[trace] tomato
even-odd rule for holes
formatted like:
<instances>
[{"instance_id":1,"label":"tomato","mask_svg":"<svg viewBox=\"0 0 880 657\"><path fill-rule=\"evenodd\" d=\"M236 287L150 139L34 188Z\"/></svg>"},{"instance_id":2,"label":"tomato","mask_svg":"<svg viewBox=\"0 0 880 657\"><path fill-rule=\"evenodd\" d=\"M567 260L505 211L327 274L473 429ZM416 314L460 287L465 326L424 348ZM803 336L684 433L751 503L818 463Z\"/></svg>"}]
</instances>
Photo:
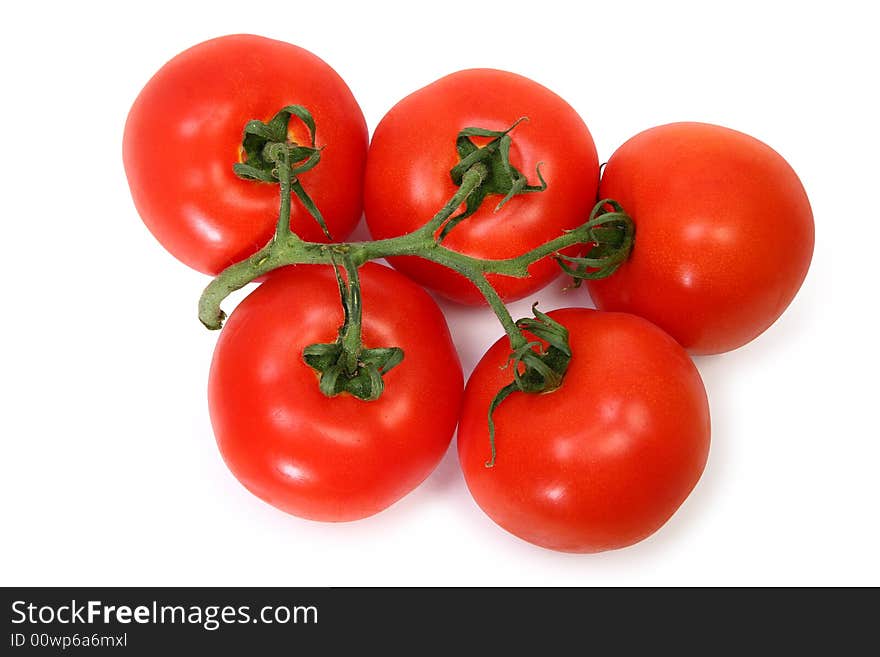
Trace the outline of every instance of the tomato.
<instances>
[{"instance_id":1,"label":"tomato","mask_svg":"<svg viewBox=\"0 0 880 657\"><path fill-rule=\"evenodd\" d=\"M300 176L302 184L321 212L334 239L344 239L361 217L362 180L368 140L364 116L346 83L320 58L294 45L257 36L237 35L217 38L192 47L171 60L154 75L134 102L126 123L123 148L124 163L134 202L147 227L169 252L189 266L212 275L259 250L272 236L279 210L279 185L242 180L233 173L233 164L240 161L244 125L251 119L267 121L285 106L296 104L307 107L317 124L317 146L324 146L318 166ZM294 231L309 240L326 240L316 222L294 196L292 223ZM309 145L308 128L296 119L291 119L289 137L300 144Z\"/></svg>"},{"instance_id":2,"label":"tomato","mask_svg":"<svg viewBox=\"0 0 880 657\"><path fill-rule=\"evenodd\" d=\"M216 346L209 379L210 415L221 454L234 475L255 495L289 513L316 520L341 521L363 518L384 509L418 485L430 474L446 451L457 423L463 384L462 370L441 311L426 292L390 268L368 263L360 271L363 311L363 342L366 348L400 346L404 352L403 362L385 374L385 390L377 401L362 401L346 393L330 398L320 393L317 374L303 361L303 349L310 344L334 342L343 319L336 279L331 266L301 265L276 271L232 312Z\"/></svg>"},{"instance_id":3,"label":"tomato","mask_svg":"<svg viewBox=\"0 0 880 657\"><path fill-rule=\"evenodd\" d=\"M701 377L685 351L669 335L645 320L628 314L570 308L547 313L569 330L572 357L561 388L546 394L512 393L495 411L497 457L494 467L485 467L490 452L486 410L498 390L511 381L510 369L502 369L510 348L506 338L495 343L479 362L467 384L458 434L458 452L467 485L477 504L501 527L527 541L543 547L570 552L594 552L624 547L646 538L664 524L686 498L701 476L708 454L710 435L709 409Z\"/></svg>"},{"instance_id":4,"label":"tomato","mask_svg":"<svg viewBox=\"0 0 880 657\"><path fill-rule=\"evenodd\" d=\"M588 282L589 292L598 308L639 314L662 327L694 354L722 353L746 344L772 325L793 299L805 277L813 254L814 226L809 200L795 172L777 152L750 136L723 127L696 123L678 123L652 128L630 139L613 154L604 170L600 188L601 197L617 200L635 221L635 243L630 259L609 278Z\"/></svg>"},{"instance_id":5,"label":"tomato","mask_svg":"<svg viewBox=\"0 0 880 657\"><path fill-rule=\"evenodd\" d=\"M535 170L538 163L548 184L546 191L515 196L496 213L499 195L488 196L477 212L454 227L442 244L456 251L481 258L497 259L517 256L584 222L595 202L598 182L598 158L590 132L575 110L556 94L526 77L498 70L478 69L455 72L409 95L392 108L377 126L369 149L364 201L367 224L374 238L386 238L409 233L424 225L457 191L449 172L460 161L456 149L457 134L466 127L506 130L520 117L529 117L512 131L511 164L534 183L538 182ZM439 265L413 257L389 258L392 265L418 282L457 302L472 304L484 303L483 297L466 278ZM521 279L489 275L490 280L504 300L519 299L547 285L561 271L552 259L544 258L529 268L530 277Z\"/></svg>"}]
</instances>

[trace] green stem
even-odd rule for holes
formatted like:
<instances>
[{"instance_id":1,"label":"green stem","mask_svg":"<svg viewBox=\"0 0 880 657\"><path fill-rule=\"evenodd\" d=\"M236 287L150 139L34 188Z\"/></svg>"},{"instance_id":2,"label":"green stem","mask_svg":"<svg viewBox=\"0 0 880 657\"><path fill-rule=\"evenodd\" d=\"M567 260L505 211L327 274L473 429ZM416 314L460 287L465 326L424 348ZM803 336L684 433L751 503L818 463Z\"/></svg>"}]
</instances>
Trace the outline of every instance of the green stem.
<instances>
[{"instance_id":1,"label":"green stem","mask_svg":"<svg viewBox=\"0 0 880 657\"><path fill-rule=\"evenodd\" d=\"M226 315L220 307L224 299L253 280L262 276L277 268L292 264L334 264L327 244L306 242L290 231L290 184L289 153L285 147L276 159L281 189L281 202L275 234L268 244L252 256L227 268L211 281L203 292L199 302L199 319L208 329L215 330L221 328ZM480 184L486 174L486 168L479 164L467 172L459 189L431 220L417 231L400 237L368 242L332 244L336 252L347 251L356 267L370 260L397 255L424 255L437 248L449 253L455 253L438 245L433 235ZM458 261L459 265L478 260L461 255L467 262ZM443 264L444 257L432 258Z\"/></svg>"},{"instance_id":2,"label":"green stem","mask_svg":"<svg viewBox=\"0 0 880 657\"><path fill-rule=\"evenodd\" d=\"M285 145L280 151L280 155L274 159L277 165L277 173L280 186L280 193L281 197L279 215L275 233L275 239L281 239L291 234L290 226L291 206L291 180L290 155L289 148Z\"/></svg>"},{"instance_id":3,"label":"green stem","mask_svg":"<svg viewBox=\"0 0 880 657\"><path fill-rule=\"evenodd\" d=\"M501 323L509 339L511 349L515 350L526 345L527 341L522 332L516 324L503 301L483 273L476 273L463 269L454 269L469 279L481 292Z\"/></svg>"},{"instance_id":4,"label":"green stem","mask_svg":"<svg viewBox=\"0 0 880 657\"><path fill-rule=\"evenodd\" d=\"M442 225L467 199L488 176L488 169L483 163L477 163L466 171L458 190L432 219L415 233L425 233L432 236Z\"/></svg>"},{"instance_id":5,"label":"green stem","mask_svg":"<svg viewBox=\"0 0 880 657\"><path fill-rule=\"evenodd\" d=\"M253 280L282 265L278 262L280 254L277 249L273 249L274 243L271 243L252 256L229 267L211 281L202 294L199 300L198 309L199 319L205 327L211 330L220 330L227 314L220 307L223 300L236 290L240 289Z\"/></svg>"},{"instance_id":6,"label":"green stem","mask_svg":"<svg viewBox=\"0 0 880 657\"><path fill-rule=\"evenodd\" d=\"M358 269L352 262L350 257L346 256L344 260L344 267L347 275L346 290L343 300L345 307L345 323L340 336L344 359L345 370L350 375L354 375L358 367L358 360L362 346L362 308Z\"/></svg>"},{"instance_id":7,"label":"green stem","mask_svg":"<svg viewBox=\"0 0 880 657\"><path fill-rule=\"evenodd\" d=\"M436 240L435 233L480 183L481 172L469 170L461 187L428 224L413 232L399 237L367 242L328 244L303 241L291 232L282 239L275 238L257 253L225 270L206 287L199 302L199 318L208 329L219 329L225 316L220 307L223 300L234 291L277 268L292 264L334 264L329 250L348 253L356 267L370 260L396 256L416 256L435 262L458 272L473 282L483 293L510 335L505 319L499 309L503 304L485 278L485 274L497 274L520 278L528 276L528 267L536 261L574 245L590 243L593 220L519 256L503 259L480 259L451 250ZM283 222L279 221L279 231L283 230Z\"/></svg>"}]
</instances>

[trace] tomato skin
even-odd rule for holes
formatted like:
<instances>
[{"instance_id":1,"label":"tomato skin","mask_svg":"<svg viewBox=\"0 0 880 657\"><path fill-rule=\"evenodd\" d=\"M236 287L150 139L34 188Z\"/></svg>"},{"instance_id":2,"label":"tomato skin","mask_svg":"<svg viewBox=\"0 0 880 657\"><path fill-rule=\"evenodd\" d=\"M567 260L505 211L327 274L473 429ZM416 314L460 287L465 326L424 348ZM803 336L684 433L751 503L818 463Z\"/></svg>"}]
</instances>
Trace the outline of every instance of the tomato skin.
<instances>
[{"instance_id":1,"label":"tomato skin","mask_svg":"<svg viewBox=\"0 0 880 657\"><path fill-rule=\"evenodd\" d=\"M385 389L379 400L366 402L345 393L330 399L319 391L317 374L304 362L302 353L307 344L333 342L343 317L335 278L331 267L301 265L276 271L232 312L217 344L209 376L209 406L213 427L222 456L235 476L258 497L291 514L315 520L344 521L367 517L389 506L423 481L439 462L448 447L457 422L463 385L461 368L441 311L426 292L390 268L370 263L360 269L364 311L363 338L366 347L398 346L404 349L404 361L385 375Z\"/></svg>"},{"instance_id":2,"label":"tomato skin","mask_svg":"<svg viewBox=\"0 0 880 657\"><path fill-rule=\"evenodd\" d=\"M512 131L511 163L533 183L538 183L535 168L539 162L549 187L543 192L515 196L499 212L494 212L501 196L488 196L478 211L455 227L442 243L451 249L477 257L495 259L517 256L585 222L595 202L598 183L598 159L590 131L573 108L553 92L526 77L491 69L473 69L453 73L407 96L389 111L376 128L369 150L365 186L365 213L370 232L376 240L413 232L427 222L458 190L449 173L459 160L455 146L458 133L467 126L504 131L523 115L529 118ZM437 264L412 257L389 258L392 265L416 281L459 303L485 304L482 296L466 278ZM530 277L521 279L489 275L489 279L505 301L523 297L545 286L561 273L557 264L547 257L530 267Z\"/></svg>"},{"instance_id":3,"label":"tomato skin","mask_svg":"<svg viewBox=\"0 0 880 657\"><path fill-rule=\"evenodd\" d=\"M603 173L599 195L617 200L636 222L636 238L631 258L609 278L588 282L589 292L598 309L637 313L662 327L694 354L724 353L746 344L772 325L794 298L809 269L814 243L814 224L810 204L800 180L785 160L768 146L748 135L715 125L695 123L676 123L653 128L631 138L612 155Z\"/></svg>"},{"instance_id":4,"label":"tomato skin","mask_svg":"<svg viewBox=\"0 0 880 657\"><path fill-rule=\"evenodd\" d=\"M486 409L498 390L510 381L510 370L501 369L510 350L506 337L495 343L481 359L467 384L458 434L458 452L466 483L477 504L502 528L533 544L560 551L586 553L625 547L646 538L667 521L695 486L704 468L709 450L710 426L708 403L700 376L686 352L661 329L634 315L570 308L547 313L568 328L573 354L563 385L554 392L540 395L512 393L495 411L497 459L493 468L484 466L490 453Z\"/></svg>"},{"instance_id":5,"label":"tomato skin","mask_svg":"<svg viewBox=\"0 0 880 657\"><path fill-rule=\"evenodd\" d=\"M318 206L334 239L344 239L360 219L363 175L368 141L365 119L349 88L333 69L312 53L291 44L251 35L231 35L200 43L173 58L154 75L135 101L126 122L123 145L124 164L135 205L150 231L170 253L191 267L212 275L259 250L271 238L279 212L279 186L238 179L231 167L239 160L244 126L251 119L267 121L286 105L301 104L311 112L317 124L316 145L325 147L317 167L301 175L303 186ZM292 228L306 240L326 241L318 225L294 195L292 213ZM308 131L295 119L291 120L291 134L298 143L309 144Z\"/></svg>"}]
</instances>

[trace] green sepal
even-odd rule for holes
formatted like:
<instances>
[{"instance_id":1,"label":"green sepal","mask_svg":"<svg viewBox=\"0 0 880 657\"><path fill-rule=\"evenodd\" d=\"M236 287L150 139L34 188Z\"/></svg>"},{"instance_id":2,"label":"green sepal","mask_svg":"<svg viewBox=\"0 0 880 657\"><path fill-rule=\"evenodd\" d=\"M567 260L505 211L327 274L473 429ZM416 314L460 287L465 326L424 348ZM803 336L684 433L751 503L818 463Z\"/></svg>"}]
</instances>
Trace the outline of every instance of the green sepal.
<instances>
[{"instance_id":1,"label":"green sepal","mask_svg":"<svg viewBox=\"0 0 880 657\"><path fill-rule=\"evenodd\" d=\"M532 334L540 340L531 342L511 354L510 360L514 365L514 378L518 391L536 393L550 392L560 386L571 359L568 330L562 325L538 310L536 302L532 308L534 318L522 318L516 322L517 327ZM547 342L546 347L539 341Z\"/></svg>"},{"instance_id":2,"label":"green sepal","mask_svg":"<svg viewBox=\"0 0 880 657\"><path fill-rule=\"evenodd\" d=\"M277 172L272 173L278 165L278 159L271 157L271 148L266 148L273 144L280 144L288 147L291 166L300 173L314 167L320 158L320 150L315 147L316 126L313 118L308 110L302 106L293 105L282 108L268 123L253 119L245 125L242 147L246 161L234 165L234 172L241 177L268 182L278 182ZM301 120L308 128L310 140L308 145L288 144L288 128L290 119L294 116ZM309 163L307 168L302 168L305 163Z\"/></svg>"},{"instance_id":3,"label":"green sepal","mask_svg":"<svg viewBox=\"0 0 880 657\"><path fill-rule=\"evenodd\" d=\"M235 163L233 166L233 171L239 178L269 183L278 183L271 170L267 171L246 163Z\"/></svg>"},{"instance_id":4,"label":"green sepal","mask_svg":"<svg viewBox=\"0 0 880 657\"><path fill-rule=\"evenodd\" d=\"M245 125L242 147L246 161L233 164L233 171L238 177L249 180L277 184L280 180L278 168L285 161L289 164L291 188L308 212L317 221L327 239L332 239L324 219L314 202L304 189L297 176L314 168L320 162L322 149L315 146L316 124L311 114L304 106L291 105L283 108L268 122L252 120ZM305 124L309 132L309 145L288 143L288 133L289 121L294 116Z\"/></svg>"},{"instance_id":5,"label":"green sepal","mask_svg":"<svg viewBox=\"0 0 880 657\"><path fill-rule=\"evenodd\" d=\"M494 210L499 211L513 196L526 193L541 192L547 188L547 184L540 171L540 162L535 169L540 182L539 186L529 184L526 177L510 163L509 155L511 144L510 131L526 118L519 119L506 130L496 131L474 127L464 128L457 136L456 147L460 160L458 164L449 171L454 184L461 186L466 171L479 163L487 168L483 182L466 198L464 210L447 221L438 237L442 239L461 221L475 213L489 195L495 194L503 197ZM470 137L491 138L490 142L482 147L477 146Z\"/></svg>"},{"instance_id":6,"label":"green sepal","mask_svg":"<svg viewBox=\"0 0 880 657\"><path fill-rule=\"evenodd\" d=\"M328 369L338 361L341 346L335 342L333 343L318 343L309 345L304 349L303 356L306 363L315 370L322 373Z\"/></svg>"},{"instance_id":7,"label":"green sepal","mask_svg":"<svg viewBox=\"0 0 880 657\"><path fill-rule=\"evenodd\" d=\"M555 259L564 272L574 279L574 287L579 286L582 280L594 280L610 276L628 259L634 245L635 233L635 225L631 218L616 201L605 199L596 203L587 222L581 229L587 229L585 242L593 244L585 256L575 257L557 254Z\"/></svg>"},{"instance_id":8,"label":"green sepal","mask_svg":"<svg viewBox=\"0 0 880 657\"><path fill-rule=\"evenodd\" d=\"M546 393L557 389L561 386L571 359L571 352L568 329L547 315L537 310L537 303L532 306L533 318L522 318L516 322L517 327L534 335L539 340L531 341L511 353L506 366L513 366L513 381L498 392L488 408L488 424L490 443L490 459L485 463L486 467L493 467L496 459L494 412L510 394L517 391L533 394Z\"/></svg>"},{"instance_id":9,"label":"green sepal","mask_svg":"<svg viewBox=\"0 0 880 657\"><path fill-rule=\"evenodd\" d=\"M494 413L497 408L509 395L517 390L516 383L510 383L501 389L495 396L490 404L488 411L488 425L490 440L490 458L485 463L485 467L494 467L497 456L497 451L495 439L495 432Z\"/></svg>"},{"instance_id":10,"label":"green sepal","mask_svg":"<svg viewBox=\"0 0 880 657\"><path fill-rule=\"evenodd\" d=\"M304 207L320 226L324 235L329 239L332 239L330 232L322 215L316 204L306 192L299 180L295 179L291 184L291 188Z\"/></svg>"},{"instance_id":11,"label":"green sepal","mask_svg":"<svg viewBox=\"0 0 880 657\"><path fill-rule=\"evenodd\" d=\"M342 343L338 341L333 343L312 344L306 347L303 352L304 361L319 374L319 387L324 395L331 397L347 392L360 400L370 401L378 399L384 389L383 375L402 362L404 355L403 350L397 347L387 348L362 349L358 355L358 361L354 372L348 372L345 363L346 359Z\"/></svg>"}]
</instances>

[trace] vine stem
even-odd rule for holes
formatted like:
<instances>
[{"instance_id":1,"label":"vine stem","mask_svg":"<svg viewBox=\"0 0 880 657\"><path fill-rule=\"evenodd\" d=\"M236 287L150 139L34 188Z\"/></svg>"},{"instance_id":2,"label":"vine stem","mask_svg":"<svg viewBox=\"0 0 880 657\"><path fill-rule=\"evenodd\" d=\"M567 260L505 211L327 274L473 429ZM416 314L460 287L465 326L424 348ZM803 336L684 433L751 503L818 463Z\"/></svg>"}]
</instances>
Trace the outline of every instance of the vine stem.
<instances>
[{"instance_id":1,"label":"vine stem","mask_svg":"<svg viewBox=\"0 0 880 657\"><path fill-rule=\"evenodd\" d=\"M507 157L510 130L498 133L469 127L460 133L457 144L461 162L450 172L458 189L430 221L410 234L376 241L329 244L305 241L291 231L291 194L304 195L294 175L299 169L291 169L291 144L271 140L263 147L260 161L274 165L269 175L280 184L280 208L274 236L264 247L248 258L227 268L206 287L199 301L199 319L209 329L220 329L226 316L221 307L223 300L232 292L279 267L298 264L324 264L334 266L347 316L336 344L315 346L310 355L323 376L327 374L326 388L336 390L339 362L351 379L356 379L363 363L358 359L366 353L361 342L360 294L356 269L370 260L398 256L417 256L449 268L468 279L481 293L497 316L509 339L512 352L520 353L530 344L488 278L488 274L525 277L531 264L554 253L564 270L577 277L588 277L590 271L603 276L612 272L619 263L618 258L603 269L600 258L571 258L560 254L561 249L578 244L610 244L600 233L610 233L613 241L615 230L602 225L614 218L631 227L631 221L614 201L599 201L584 224L519 256L498 260L475 258L445 247L442 243L444 237L456 224L474 212L488 193L507 193L499 208L510 196L527 191L544 191L546 183L538 171L541 186L527 186L525 177L511 166ZM494 141L482 149L468 140L470 134L496 137ZM342 360L323 362L324 357L338 349ZM348 283L344 284L339 275L338 262L341 256ZM394 359L380 349L379 359L393 367ZM317 208L306 207L327 232ZM617 251L625 258L631 246L631 239ZM369 375L376 379L380 367L376 360ZM371 399L381 387L373 386L365 395ZM605 204L610 204L616 212L608 213ZM263 130L252 129L259 136ZM510 188L501 184L506 179Z\"/></svg>"},{"instance_id":2,"label":"vine stem","mask_svg":"<svg viewBox=\"0 0 880 657\"><path fill-rule=\"evenodd\" d=\"M480 272L476 273L463 269L453 269L467 277L481 292L501 323L509 339L511 349L515 350L525 346L528 342L509 312L506 306L494 288L489 282L484 273Z\"/></svg>"},{"instance_id":3,"label":"vine stem","mask_svg":"<svg viewBox=\"0 0 880 657\"><path fill-rule=\"evenodd\" d=\"M290 223L291 209L291 180L292 176L290 164L290 150L286 146L279 149L281 153L275 158L277 175L280 185L280 203L279 216L276 227L274 240L291 235Z\"/></svg>"},{"instance_id":4,"label":"vine stem","mask_svg":"<svg viewBox=\"0 0 880 657\"><path fill-rule=\"evenodd\" d=\"M515 321L489 279L490 274L521 278L528 275L530 265L551 255L576 280L605 277L613 273L630 254L634 233L633 221L614 200L599 200L583 224L519 256L496 260L471 257L443 246L443 239L458 223L475 213L488 195L503 195L497 211L514 195L547 190L539 165L535 166L540 185L533 185L509 162L510 132L522 119L503 132L464 127L455 141L460 161L449 173L458 189L427 223L407 235L368 242L330 243L306 242L291 230L291 197L294 193L330 239L330 234L320 212L297 177L319 163L321 148L315 148L315 122L306 107L290 105L282 109L270 122L249 121L242 144L249 160L233 165L239 177L280 185L280 206L274 234L267 244L251 256L227 268L211 281L199 298L199 320L209 329L220 329L226 316L220 306L229 294L279 267L300 264L322 264L334 267L345 317L335 342L308 344L301 356L319 375L319 388L329 398L345 392L365 401L377 400L385 387L384 374L403 361L404 353L399 346L369 346L362 344L362 303L358 267L371 260L396 256L415 256L445 266L466 278L479 290L502 324L510 342L513 381L499 391L488 408L490 458L485 464L491 468L496 461L494 411L514 391L536 393L556 390L561 384L572 355L566 328L532 306L533 317ZM303 147L284 140L290 116L297 116L310 129L311 147ZM585 257L572 257L561 253L567 246L593 245ZM471 136L490 137L492 141L481 147L471 141ZM529 342L524 329L537 339Z\"/></svg>"},{"instance_id":5,"label":"vine stem","mask_svg":"<svg viewBox=\"0 0 880 657\"><path fill-rule=\"evenodd\" d=\"M362 305L358 269L349 258L344 258L344 267L346 274L345 290L342 296L345 312L345 323L340 337L342 350L344 355L346 372L351 376L357 372L358 360L362 347L361 337L362 333Z\"/></svg>"},{"instance_id":6,"label":"vine stem","mask_svg":"<svg viewBox=\"0 0 880 657\"><path fill-rule=\"evenodd\" d=\"M283 266L294 264L334 264L334 254L347 254L356 267L374 259L404 255L417 256L453 269L467 278L482 292L512 340L524 340L500 298L486 279L485 274L497 274L520 278L527 276L529 265L570 246L590 241L590 226L585 224L517 257L502 259L480 259L454 251L442 245L435 235L484 179L487 170L481 163L467 170L458 190L429 222L414 232L398 237L374 241L329 244L304 241L289 231L290 211L290 193L283 193L276 234L266 246L248 258L227 268L206 287L199 301L199 318L206 327L213 330L221 328L225 315L220 306L227 296L253 280ZM289 176L280 175L281 184L289 190Z\"/></svg>"}]
</instances>

